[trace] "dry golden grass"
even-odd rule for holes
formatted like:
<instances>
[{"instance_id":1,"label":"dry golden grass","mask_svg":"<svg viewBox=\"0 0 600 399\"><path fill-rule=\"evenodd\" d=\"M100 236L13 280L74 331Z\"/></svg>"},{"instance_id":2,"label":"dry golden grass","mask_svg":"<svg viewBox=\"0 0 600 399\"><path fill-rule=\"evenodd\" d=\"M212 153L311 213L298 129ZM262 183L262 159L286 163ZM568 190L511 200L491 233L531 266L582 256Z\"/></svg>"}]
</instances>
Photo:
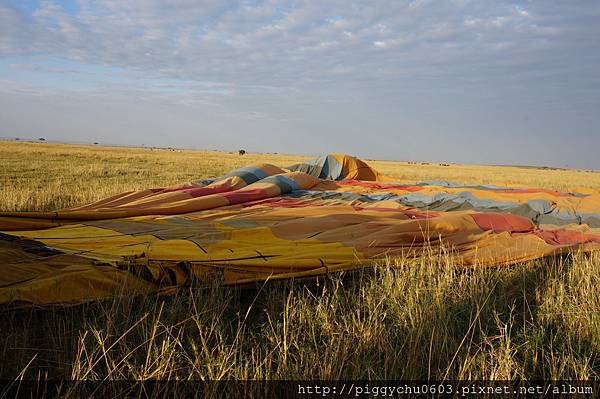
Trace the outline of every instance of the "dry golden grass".
<instances>
[{"instance_id":1,"label":"dry golden grass","mask_svg":"<svg viewBox=\"0 0 600 399\"><path fill-rule=\"evenodd\" d=\"M63 377L79 380L166 379L342 379L463 379L586 379L600 376L600 254L580 254L501 268L465 271L452 266L449 256L433 251L423 260L389 260L371 269L331 276L319 282L284 282L243 290L215 285L194 287L173 297L119 297L111 301L47 310L1 313L0 318L0 379ZM84 203L122 191L153 186L163 186L221 174L233 168L257 162L268 162L283 166L300 161L302 157L278 155L245 155L189 151L177 152L131 149L0 142L0 205L3 210L34 210L59 208ZM417 165L377 161L370 164L389 175L408 180L439 179L464 182L540 186L561 189L573 186L600 187L599 173L494 167ZM77 388L65 396L78 397Z\"/></svg>"},{"instance_id":2,"label":"dry golden grass","mask_svg":"<svg viewBox=\"0 0 600 399\"><path fill-rule=\"evenodd\" d=\"M90 202L115 194L131 190L172 185L202 178L221 176L233 169L256 163L271 163L282 166L299 162L307 157L269 154L247 154L243 156L233 153L201 151L176 151L133 148L85 146L57 144L14 142L0 141L0 157L3 161L0 167L0 210L26 211L31 210L53 210Z\"/></svg>"},{"instance_id":3,"label":"dry golden grass","mask_svg":"<svg viewBox=\"0 0 600 399\"><path fill-rule=\"evenodd\" d=\"M371 166L385 174L399 179L412 181L433 180L444 180L456 183L483 184L493 184L501 186L514 186L539 187L563 191L569 191L579 187L594 188L600 188L600 173L595 171L587 171L568 169L561 169L526 167L496 166L453 164L444 167L438 163L427 163L429 164L385 161L367 161Z\"/></svg>"}]
</instances>

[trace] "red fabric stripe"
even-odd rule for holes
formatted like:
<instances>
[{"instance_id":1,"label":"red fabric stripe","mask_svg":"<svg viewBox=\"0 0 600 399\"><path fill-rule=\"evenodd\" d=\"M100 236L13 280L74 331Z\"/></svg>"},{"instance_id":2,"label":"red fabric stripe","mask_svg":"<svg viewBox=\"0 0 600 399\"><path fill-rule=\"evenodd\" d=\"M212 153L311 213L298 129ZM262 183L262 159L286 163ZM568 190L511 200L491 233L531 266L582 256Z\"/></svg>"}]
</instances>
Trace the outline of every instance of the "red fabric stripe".
<instances>
[{"instance_id":1,"label":"red fabric stripe","mask_svg":"<svg viewBox=\"0 0 600 399\"><path fill-rule=\"evenodd\" d=\"M184 185L167 188L160 191L162 193L177 192L181 192L186 193L190 195L195 198L197 197L231 191L230 187L225 185L221 185L204 187L191 187Z\"/></svg>"},{"instance_id":2,"label":"red fabric stripe","mask_svg":"<svg viewBox=\"0 0 600 399\"><path fill-rule=\"evenodd\" d=\"M405 185L389 185L376 183L357 180L343 180L335 182L340 185L345 185L356 186L375 189L388 190L418 191L423 189L423 186Z\"/></svg>"},{"instance_id":3,"label":"red fabric stripe","mask_svg":"<svg viewBox=\"0 0 600 399\"><path fill-rule=\"evenodd\" d=\"M488 231L490 230L496 233L505 232L517 233L518 232L531 232L536 228L532 221L524 217L510 214L492 213L476 213L471 215L479 227L483 230Z\"/></svg>"},{"instance_id":4,"label":"red fabric stripe","mask_svg":"<svg viewBox=\"0 0 600 399\"><path fill-rule=\"evenodd\" d=\"M226 198L227 198L230 204L239 204L257 200L265 198L267 194L266 190L262 189L253 189L255 190L235 191L219 194Z\"/></svg>"},{"instance_id":5,"label":"red fabric stripe","mask_svg":"<svg viewBox=\"0 0 600 399\"><path fill-rule=\"evenodd\" d=\"M536 230L533 234L543 239L547 243L553 245L570 245L596 242L600 243L600 236L596 235L587 234L577 231L561 229L559 230Z\"/></svg>"},{"instance_id":6,"label":"red fabric stripe","mask_svg":"<svg viewBox=\"0 0 600 399\"><path fill-rule=\"evenodd\" d=\"M295 208L304 207L321 206L325 204L314 202L308 202L304 200L300 199L294 199L274 197L275 198L269 198L262 200L253 201L245 204L246 206L263 205L275 208Z\"/></svg>"},{"instance_id":7,"label":"red fabric stripe","mask_svg":"<svg viewBox=\"0 0 600 399\"><path fill-rule=\"evenodd\" d=\"M216 186L196 188L187 189L181 190L181 191L186 193L190 195L195 198L207 195L214 194L222 193L231 191L230 187L223 185L219 186Z\"/></svg>"}]
</instances>

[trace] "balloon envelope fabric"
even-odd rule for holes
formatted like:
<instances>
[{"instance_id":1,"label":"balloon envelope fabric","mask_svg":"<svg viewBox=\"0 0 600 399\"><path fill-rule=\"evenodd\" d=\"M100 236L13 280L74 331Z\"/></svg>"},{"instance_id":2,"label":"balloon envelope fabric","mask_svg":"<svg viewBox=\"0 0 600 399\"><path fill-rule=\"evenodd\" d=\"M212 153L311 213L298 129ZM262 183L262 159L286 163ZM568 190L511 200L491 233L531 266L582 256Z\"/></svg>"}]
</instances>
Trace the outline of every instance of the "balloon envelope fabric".
<instances>
[{"instance_id":1,"label":"balloon envelope fabric","mask_svg":"<svg viewBox=\"0 0 600 399\"><path fill-rule=\"evenodd\" d=\"M430 246L446 248L456 266L484 267L504 265L579 250L588 251L600 249L600 191L594 190L564 193L545 189L511 188L488 185L461 185L442 181L398 182L381 174L356 157L332 153L313 161L284 168L266 164L238 169L221 178L200 180L172 187L150 189L120 194L84 206L50 212L0 212L0 305L5 308L79 303L121 295L172 293L196 279L205 280L219 278L227 285L279 279L311 277L371 265L374 260L389 257L419 257Z\"/></svg>"}]
</instances>

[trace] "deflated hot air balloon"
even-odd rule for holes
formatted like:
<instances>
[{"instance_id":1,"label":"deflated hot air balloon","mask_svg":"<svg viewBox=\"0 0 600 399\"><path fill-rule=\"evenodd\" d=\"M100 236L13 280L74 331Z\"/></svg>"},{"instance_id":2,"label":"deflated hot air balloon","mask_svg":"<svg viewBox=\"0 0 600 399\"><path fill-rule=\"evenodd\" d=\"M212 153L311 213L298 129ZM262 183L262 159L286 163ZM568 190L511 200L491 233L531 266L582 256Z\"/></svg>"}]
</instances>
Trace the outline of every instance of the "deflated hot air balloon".
<instances>
[{"instance_id":1,"label":"deflated hot air balloon","mask_svg":"<svg viewBox=\"0 0 600 399\"><path fill-rule=\"evenodd\" d=\"M600 191L589 190L584 193L481 185L459 185L443 181L397 182L381 174L359 159L347 155L331 154L312 161L283 168L265 164L238 169L219 179L196 181L173 187L149 189L121 194L79 207L49 212L0 212L0 305L5 308L60 304L75 304L125 294L171 293L195 280L220 278L225 285L314 276L371 265L373 260L385 257L420 257L425 247L444 246L458 266L476 267L499 266L579 250L588 251L600 249Z\"/></svg>"}]
</instances>

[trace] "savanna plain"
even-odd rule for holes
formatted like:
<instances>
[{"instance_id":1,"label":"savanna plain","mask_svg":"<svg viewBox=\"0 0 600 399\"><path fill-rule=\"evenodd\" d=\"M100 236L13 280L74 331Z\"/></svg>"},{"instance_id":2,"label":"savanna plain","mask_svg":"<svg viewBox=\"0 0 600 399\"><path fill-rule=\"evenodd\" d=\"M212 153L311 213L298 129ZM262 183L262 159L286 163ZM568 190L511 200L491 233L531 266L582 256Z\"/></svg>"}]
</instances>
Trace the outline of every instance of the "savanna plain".
<instances>
[{"instance_id":1,"label":"savanna plain","mask_svg":"<svg viewBox=\"0 0 600 399\"><path fill-rule=\"evenodd\" d=\"M539 260L507 267L468 269L455 267L443 251L432 247L422 259L387 259L362 270L331 275L317 280L260 284L247 288L225 287L215 284L192 286L174 296L118 297L113 300L75 306L0 312L0 379L45 379L54 377L99 380L148 379L451 379L587 379L600 377L600 254L572 254L558 258ZM2 141L0 145L0 211L53 210L78 205L129 190L166 186L225 174L232 169L257 163L288 165L313 157L275 154L236 153L69 145ZM434 178L457 182L552 188L563 191L573 187L600 188L600 173L587 171L464 165L448 165L366 160L374 168L399 180L416 181Z\"/></svg>"}]
</instances>

